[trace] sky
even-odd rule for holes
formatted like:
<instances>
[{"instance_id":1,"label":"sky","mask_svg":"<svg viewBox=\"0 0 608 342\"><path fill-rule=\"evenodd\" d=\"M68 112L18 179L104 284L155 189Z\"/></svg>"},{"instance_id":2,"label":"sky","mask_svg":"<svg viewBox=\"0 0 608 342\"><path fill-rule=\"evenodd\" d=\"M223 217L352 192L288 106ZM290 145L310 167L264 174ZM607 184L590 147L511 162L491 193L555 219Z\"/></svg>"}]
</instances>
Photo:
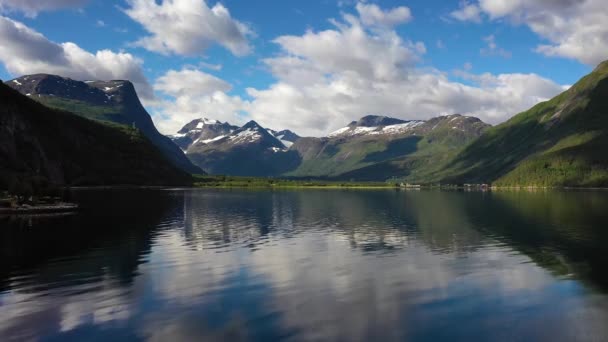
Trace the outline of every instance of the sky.
<instances>
[{"instance_id":1,"label":"sky","mask_svg":"<svg viewBox=\"0 0 608 342\"><path fill-rule=\"evenodd\" d=\"M603 0L305 0L222 0L0 0L0 78L6 80L26 74L49 73L81 80L127 79L133 82L142 101L161 132L171 134L193 119L204 117L239 124L254 120L266 127L278 130L290 129L301 135L322 136L365 115L385 115L405 119L422 119L457 113L476 116L491 124L500 123L541 101L549 99L566 89L608 57L608 7Z\"/></svg>"}]
</instances>

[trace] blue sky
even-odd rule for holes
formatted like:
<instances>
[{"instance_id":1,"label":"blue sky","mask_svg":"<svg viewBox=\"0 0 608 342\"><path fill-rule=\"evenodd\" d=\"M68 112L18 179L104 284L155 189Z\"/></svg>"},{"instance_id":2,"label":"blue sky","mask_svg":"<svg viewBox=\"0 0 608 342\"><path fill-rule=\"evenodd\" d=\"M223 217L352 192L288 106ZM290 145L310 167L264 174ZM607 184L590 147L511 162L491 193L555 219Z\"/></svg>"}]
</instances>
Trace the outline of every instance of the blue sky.
<instances>
[{"instance_id":1,"label":"blue sky","mask_svg":"<svg viewBox=\"0 0 608 342\"><path fill-rule=\"evenodd\" d=\"M271 0L251 1L234 0L214 1L192 0L58 0L38 1L0 0L4 23L0 33L6 39L0 40L0 77L6 80L24 73L60 71L73 78L103 78L123 76L133 78L146 106L161 129L168 133L193 118L204 116L239 123L252 118L274 128L289 128L311 135L321 135L365 114L382 114L414 119L425 118L457 111L478 116L491 123L498 123L537 102L554 95L593 69L604 57L595 37L585 37L585 30L574 28L599 0L576 1L563 0L573 7L566 11L553 5L557 1L543 0L531 6L522 1L482 0L471 1L419 0L383 0L362 2L339 0L300 1ZM81 52L96 56L98 51L109 50L119 62L98 58L80 57L61 43L73 42ZM60 46L69 61L44 51L51 49L46 42ZM287 57L296 58L290 61L289 71L278 70ZM157 19L168 13L175 15L164 23ZM570 27L550 27L559 21L570 23ZM142 43L142 38L155 36L154 43ZM26 26L18 36L14 27ZM339 47L353 51L353 59ZM41 34L42 39L23 39ZM157 21L160 28L146 25ZM192 18L191 13L200 13L200 18ZM299 70L303 73L300 77L291 73ZM584 46L572 46L577 40Z\"/></svg>"}]
</instances>

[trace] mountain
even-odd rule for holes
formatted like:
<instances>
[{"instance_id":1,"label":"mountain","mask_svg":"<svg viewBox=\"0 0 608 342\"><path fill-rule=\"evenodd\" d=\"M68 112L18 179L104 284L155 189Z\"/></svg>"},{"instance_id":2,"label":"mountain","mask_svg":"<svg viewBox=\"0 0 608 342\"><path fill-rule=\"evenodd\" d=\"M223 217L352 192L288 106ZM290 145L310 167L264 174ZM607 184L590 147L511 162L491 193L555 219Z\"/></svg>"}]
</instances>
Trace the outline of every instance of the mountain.
<instances>
[{"instance_id":1,"label":"mountain","mask_svg":"<svg viewBox=\"0 0 608 342\"><path fill-rule=\"evenodd\" d=\"M301 138L300 136L293 132L289 130L276 131L271 129L267 129L268 132L283 143L284 146L288 148L292 146L295 142Z\"/></svg>"},{"instance_id":2,"label":"mountain","mask_svg":"<svg viewBox=\"0 0 608 342\"><path fill-rule=\"evenodd\" d=\"M541 103L528 110L513 117L506 122L490 129L476 141L467 147L449 162L437 170L421 177L422 181L439 181L451 183L492 183L499 186L521 185L528 186L608 186L608 156L605 152L608 146L608 61L602 63L592 72L566 91L549 101Z\"/></svg>"},{"instance_id":3,"label":"mountain","mask_svg":"<svg viewBox=\"0 0 608 342\"><path fill-rule=\"evenodd\" d=\"M7 189L19 183L40 186L45 183L60 185L114 185L119 184L142 185L186 185L191 183L191 176L169 163L156 147L136 129L114 124L104 124L87 119L68 112L49 108L0 83L0 189Z\"/></svg>"},{"instance_id":4,"label":"mountain","mask_svg":"<svg viewBox=\"0 0 608 342\"><path fill-rule=\"evenodd\" d=\"M186 155L198 166L207 172L213 174L222 174L240 176L277 176L294 168L299 162L297 154L289 151L281 141L267 130L254 121L249 122L240 128L224 123L204 119L200 121L194 121L185 126L173 139L182 139L190 135L197 138L186 148Z\"/></svg>"},{"instance_id":5,"label":"mountain","mask_svg":"<svg viewBox=\"0 0 608 342\"><path fill-rule=\"evenodd\" d=\"M184 151L187 151L190 146L200 141L204 141L231 134L233 132L238 129L238 126L234 126L227 123L222 123L216 120L211 120L206 118L194 120L187 124L176 134L169 136L173 141L177 145Z\"/></svg>"},{"instance_id":6,"label":"mountain","mask_svg":"<svg viewBox=\"0 0 608 342\"><path fill-rule=\"evenodd\" d=\"M159 148L163 155L179 168L190 173L202 173L200 169L192 164L179 148L168 138L159 133L153 123L151 118L142 105L131 82L119 80L109 81L90 81L82 82L54 75L42 74L22 76L5 83L23 94L50 107L65 110L95 120L115 123L127 126L133 126L140 130L151 142Z\"/></svg>"},{"instance_id":7,"label":"mountain","mask_svg":"<svg viewBox=\"0 0 608 342\"><path fill-rule=\"evenodd\" d=\"M401 177L415 175L446 161L466 145L481 135L490 126L475 118L456 114L448 116L437 117L429 120L403 120L382 116L366 116L338 130L323 138L302 138L295 142L290 150L298 153L303 162L294 170L286 174L290 177L318 177L340 179L367 180L384 180L394 177Z\"/></svg>"}]
</instances>

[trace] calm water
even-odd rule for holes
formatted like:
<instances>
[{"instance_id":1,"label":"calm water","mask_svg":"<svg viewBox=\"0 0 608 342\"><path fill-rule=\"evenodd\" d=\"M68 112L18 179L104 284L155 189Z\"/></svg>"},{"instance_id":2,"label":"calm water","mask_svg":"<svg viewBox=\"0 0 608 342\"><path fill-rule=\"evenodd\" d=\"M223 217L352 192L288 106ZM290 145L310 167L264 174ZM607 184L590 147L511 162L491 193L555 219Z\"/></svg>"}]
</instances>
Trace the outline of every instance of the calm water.
<instances>
[{"instance_id":1,"label":"calm water","mask_svg":"<svg viewBox=\"0 0 608 342\"><path fill-rule=\"evenodd\" d=\"M203 340L258 341L287 340L402 340L423 341L452 340L529 341L608 340L608 192L491 193L374 191L325 191L105 190L76 192L75 198L85 208L79 215L25 220L0 218L0 341L23 340L62 341L115 341L128 340L175 341Z\"/></svg>"}]
</instances>

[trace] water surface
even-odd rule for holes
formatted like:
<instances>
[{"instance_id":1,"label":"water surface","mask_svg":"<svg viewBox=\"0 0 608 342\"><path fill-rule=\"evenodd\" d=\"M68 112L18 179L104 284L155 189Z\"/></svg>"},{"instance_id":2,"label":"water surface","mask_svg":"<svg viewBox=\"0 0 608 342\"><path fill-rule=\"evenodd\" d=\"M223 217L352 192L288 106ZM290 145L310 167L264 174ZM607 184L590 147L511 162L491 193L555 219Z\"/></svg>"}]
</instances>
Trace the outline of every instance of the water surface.
<instances>
[{"instance_id":1,"label":"water surface","mask_svg":"<svg viewBox=\"0 0 608 342\"><path fill-rule=\"evenodd\" d=\"M78 190L74 197L84 208L79 215L28 219L0 218L0 341L25 340L60 341L138 341L228 340L232 341L311 340L409 340L413 341L464 340L512 341L517 340L569 341L573 340L608 341L608 229L608 192L522 192L502 193L376 190L372 191L307 190L297 191L198 190Z\"/></svg>"}]
</instances>

